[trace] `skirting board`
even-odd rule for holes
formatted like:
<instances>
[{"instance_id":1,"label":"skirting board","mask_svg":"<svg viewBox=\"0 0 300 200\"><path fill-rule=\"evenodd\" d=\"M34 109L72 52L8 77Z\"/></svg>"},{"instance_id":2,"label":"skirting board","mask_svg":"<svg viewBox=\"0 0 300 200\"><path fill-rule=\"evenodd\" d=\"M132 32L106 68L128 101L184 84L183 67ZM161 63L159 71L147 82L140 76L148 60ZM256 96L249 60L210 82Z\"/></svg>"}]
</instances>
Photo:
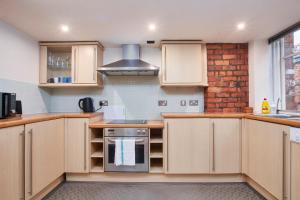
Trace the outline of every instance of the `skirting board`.
<instances>
[{"instance_id":1,"label":"skirting board","mask_svg":"<svg viewBox=\"0 0 300 200\"><path fill-rule=\"evenodd\" d=\"M64 175L62 175L51 183L45 188L40 192L31 198L30 200L39 200L43 199L46 195L56 188L59 184L63 182L65 179Z\"/></svg>"},{"instance_id":2,"label":"skirting board","mask_svg":"<svg viewBox=\"0 0 300 200\"><path fill-rule=\"evenodd\" d=\"M79 174L74 174L66 173L66 181L85 181L108 182L245 182L243 175L239 174L205 175L175 175L155 174L150 174L138 173L140 174L132 173L105 173L99 174L101 173Z\"/></svg>"},{"instance_id":3,"label":"skirting board","mask_svg":"<svg viewBox=\"0 0 300 200\"><path fill-rule=\"evenodd\" d=\"M258 184L253 180L250 177L246 176L245 175L246 182L259 193L263 196L268 200L278 200L278 199L268 192L268 191Z\"/></svg>"}]
</instances>

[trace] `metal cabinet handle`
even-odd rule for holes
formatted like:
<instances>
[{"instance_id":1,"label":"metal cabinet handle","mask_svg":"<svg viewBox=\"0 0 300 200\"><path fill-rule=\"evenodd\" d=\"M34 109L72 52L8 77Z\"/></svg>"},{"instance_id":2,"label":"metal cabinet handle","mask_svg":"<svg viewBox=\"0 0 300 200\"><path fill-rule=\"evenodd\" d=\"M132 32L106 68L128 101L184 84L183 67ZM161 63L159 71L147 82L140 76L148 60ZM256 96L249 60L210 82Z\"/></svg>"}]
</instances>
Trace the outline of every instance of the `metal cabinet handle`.
<instances>
[{"instance_id":1,"label":"metal cabinet handle","mask_svg":"<svg viewBox=\"0 0 300 200\"><path fill-rule=\"evenodd\" d=\"M31 195L32 195L33 183L33 166L32 168L33 162L32 164L33 160L32 158L33 156L33 129L31 129L28 132L29 137L30 135L30 144L29 163L30 164L29 171L29 176L30 178L29 183L30 189L28 193Z\"/></svg>"},{"instance_id":2,"label":"metal cabinet handle","mask_svg":"<svg viewBox=\"0 0 300 200\"><path fill-rule=\"evenodd\" d=\"M167 60L166 62L167 58L167 54L166 45L164 49L165 54L164 59L164 79L166 82L167 70Z\"/></svg>"},{"instance_id":3,"label":"metal cabinet handle","mask_svg":"<svg viewBox=\"0 0 300 200\"><path fill-rule=\"evenodd\" d=\"M135 140L136 143L140 143L146 141L143 139L139 139ZM115 140L108 138L108 141L114 143L117 141L114 139Z\"/></svg>"},{"instance_id":4,"label":"metal cabinet handle","mask_svg":"<svg viewBox=\"0 0 300 200\"><path fill-rule=\"evenodd\" d=\"M20 156L21 154L21 164L22 162L21 173L23 178L22 179L22 183L24 187L25 185L24 170L23 170L25 166L25 153L24 149L25 145L25 130L24 130L19 134L21 138L21 145L22 143L21 151ZM20 195L23 195L19 197L21 198L18 199L23 200L25 199L24 195L25 195L24 193Z\"/></svg>"},{"instance_id":5,"label":"metal cabinet handle","mask_svg":"<svg viewBox=\"0 0 300 200\"><path fill-rule=\"evenodd\" d=\"M86 169L86 134L87 124L88 123L84 122L84 172Z\"/></svg>"},{"instance_id":6,"label":"metal cabinet handle","mask_svg":"<svg viewBox=\"0 0 300 200\"><path fill-rule=\"evenodd\" d=\"M74 69L74 83L76 83L77 75L76 73L77 69L76 71L77 65L77 49L75 46L74 51L74 65L73 63Z\"/></svg>"},{"instance_id":7,"label":"metal cabinet handle","mask_svg":"<svg viewBox=\"0 0 300 200\"><path fill-rule=\"evenodd\" d=\"M285 164L286 158L286 140L287 134L284 130L282 133L283 133L283 175L282 173L283 179L283 186L282 190L283 194L283 199L287 199L286 192L286 187L285 189L286 182L286 178L285 174L286 168L286 162Z\"/></svg>"},{"instance_id":8,"label":"metal cabinet handle","mask_svg":"<svg viewBox=\"0 0 300 200\"><path fill-rule=\"evenodd\" d=\"M94 51L94 64L93 77L93 81L96 81L96 73L97 59L97 50L95 46Z\"/></svg>"},{"instance_id":9,"label":"metal cabinet handle","mask_svg":"<svg viewBox=\"0 0 300 200\"><path fill-rule=\"evenodd\" d=\"M212 126L212 158L213 156L212 161L212 169L215 173L215 124L213 121Z\"/></svg>"}]
</instances>

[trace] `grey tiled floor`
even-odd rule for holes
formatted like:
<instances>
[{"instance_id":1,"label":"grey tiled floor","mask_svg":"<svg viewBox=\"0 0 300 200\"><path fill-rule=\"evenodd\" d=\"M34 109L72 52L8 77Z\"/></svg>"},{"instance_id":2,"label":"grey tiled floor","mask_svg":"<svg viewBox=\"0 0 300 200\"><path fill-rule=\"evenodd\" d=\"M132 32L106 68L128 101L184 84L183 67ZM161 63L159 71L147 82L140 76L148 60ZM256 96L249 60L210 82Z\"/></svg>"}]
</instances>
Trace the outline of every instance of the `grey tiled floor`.
<instances>
[{"instance_id":1,"label":"grey tiled floor","mask_svg":"<svg viewBox=\"0 0 300 200\"><path fill-rule=\"evenodd\" d=\"M55 190L46 196L44 200L260 200L265 199L245 183L95 183L67 182L62 184Z\"/></svg>"}]
</instances>

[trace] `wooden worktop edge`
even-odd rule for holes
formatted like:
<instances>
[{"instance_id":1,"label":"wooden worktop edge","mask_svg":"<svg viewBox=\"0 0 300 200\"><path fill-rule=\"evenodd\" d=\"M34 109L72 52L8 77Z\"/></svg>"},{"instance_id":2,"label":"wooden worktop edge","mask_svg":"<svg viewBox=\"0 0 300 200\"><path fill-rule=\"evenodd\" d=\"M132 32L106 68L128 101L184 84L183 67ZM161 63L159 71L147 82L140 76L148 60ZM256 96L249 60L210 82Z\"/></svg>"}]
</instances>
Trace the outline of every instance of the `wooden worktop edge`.
<instances>
[{"instance_id":1,"label":"wooden worktop edge","mask_svg":"<svg viewBox=\"0 0 300 200\"><path fill-rule=\"evenodd\" d=\"M88 118L99 117L101 120L103 117L103 113L47 113L43 114L25 115L21 117L17 117L6 119L0 120L0 128L5 128L22 125L39 122L52 120L64 118Z\"/></svg>"}]
</instances>

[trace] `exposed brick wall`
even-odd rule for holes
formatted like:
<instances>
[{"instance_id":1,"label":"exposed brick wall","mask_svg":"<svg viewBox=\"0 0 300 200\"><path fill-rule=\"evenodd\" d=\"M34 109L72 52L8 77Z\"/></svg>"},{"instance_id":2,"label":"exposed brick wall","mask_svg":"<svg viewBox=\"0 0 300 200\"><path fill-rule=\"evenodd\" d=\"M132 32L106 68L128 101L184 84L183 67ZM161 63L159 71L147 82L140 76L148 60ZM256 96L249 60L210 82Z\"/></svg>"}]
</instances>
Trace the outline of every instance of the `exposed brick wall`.
<instances>
[{"instance_id":1,"label":"exposed brick wall","mask_svg":"<svg viewBox=\"0 0 300 200\"><path fill-rule=\"evenodd\" d=\"M248 44L243 43L241 44L207 44L208 72L208 86L205 90L205 112L243 112L243 108L248 107L249 92L248 85Z\"/></svg>"}]
</instances>

